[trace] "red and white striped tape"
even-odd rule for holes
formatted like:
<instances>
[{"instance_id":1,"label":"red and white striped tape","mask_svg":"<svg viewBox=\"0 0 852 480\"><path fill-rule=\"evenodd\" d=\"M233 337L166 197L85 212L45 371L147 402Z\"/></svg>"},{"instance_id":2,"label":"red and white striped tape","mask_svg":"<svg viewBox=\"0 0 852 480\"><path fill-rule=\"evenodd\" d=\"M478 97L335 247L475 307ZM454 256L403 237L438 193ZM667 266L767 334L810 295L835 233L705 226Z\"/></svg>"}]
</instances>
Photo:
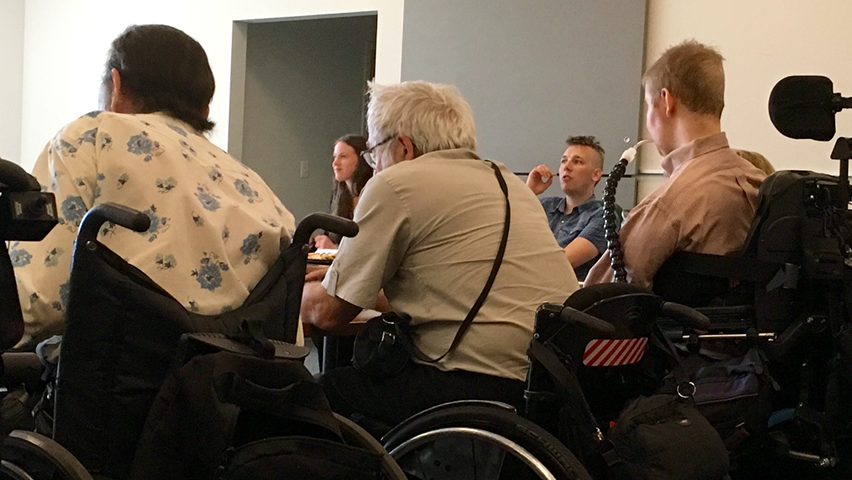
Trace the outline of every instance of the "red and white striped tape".
<instances>
[{"instance_id":1,"label":"red and white striped tape","mask_svg":"<svg viewBox=\"0 0 852 480\"><path fill-rule=\"evenodd\" d=\"M617 339L598 339L590 341L586 347L583 356L583 364L590 367L627 365L636 363L643 357L647 344L647 337L639 337L641 338Z\"/></svg>"}]
</instances>

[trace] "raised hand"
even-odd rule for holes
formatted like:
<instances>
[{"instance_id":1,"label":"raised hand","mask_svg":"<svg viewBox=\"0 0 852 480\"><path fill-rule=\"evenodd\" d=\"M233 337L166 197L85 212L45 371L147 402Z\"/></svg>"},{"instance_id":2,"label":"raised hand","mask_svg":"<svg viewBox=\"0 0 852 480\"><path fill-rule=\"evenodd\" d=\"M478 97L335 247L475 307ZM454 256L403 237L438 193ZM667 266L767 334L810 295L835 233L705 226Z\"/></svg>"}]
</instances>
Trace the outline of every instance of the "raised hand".
<instances>
[{"instance_id":1,"label":"raised hand","mask_svg":"<svg viewBox=\"0 0 852 480\"><path fill-rule=\"evenodd\" d=\"M536 195L540 194L549 188L553 181L555 174L548 166L542 164L537 166L532 170L530 172L527 178L526 184Z\"/></svg>"}]
</instances>

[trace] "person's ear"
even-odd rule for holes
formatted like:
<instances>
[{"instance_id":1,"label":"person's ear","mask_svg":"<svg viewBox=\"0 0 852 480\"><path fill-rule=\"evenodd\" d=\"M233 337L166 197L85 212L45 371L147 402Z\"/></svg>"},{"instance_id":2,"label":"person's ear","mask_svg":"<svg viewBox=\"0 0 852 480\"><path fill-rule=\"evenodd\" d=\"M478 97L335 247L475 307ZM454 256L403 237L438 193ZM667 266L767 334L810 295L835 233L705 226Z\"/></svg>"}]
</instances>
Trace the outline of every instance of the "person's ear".
<instances>
[{"instance_id":1,"label":"person's ear","mask_svg":"<svg viewBox=\"0 0 852 480\"><path fill-rule=\"evenodd\" d=\"M406 135L399 135L398 140L402 146L403 150L403 160L413 160L416 156L415 149L412 139Z\"/></svg>"},{"instance_id":2,"label":"person's ear","mask_svg":"<svg viewBox=\"0 0 852 480\"><path fill-rule=\"evenodd\" d=\"M596 183L601 179L602 175L602 169L598 168L596 168L592 176L593 181Z\"/></svg>"},{"instance_id":3,"label":"person's ear","mask_svg":"<svg viewBox=\"0 0 852 480\"><path fill-rule=\"evenodd\" d=\"M677 99L668 88L663 88L660 93L660 101L664 102L665 111L666 117L672 117L675 111L676 107Z\"/></svg>"},{"instance_id":4,"label":"person's ear","mask_svg":"<svg viewBox=\"0 0 852 480\"><path fill-rule=\"evenodd\" d=\"M131 100L122 89L122 80L120 74L116 68L112 68L110 81L111 85L111 93L107 107L107 111L119 113L136 113Z\"/></svg>"},{"instance_id":5,"label":"person's ear","mask_svg":"<svg viewBox=\"0 0 852 480\"><path fill-rule=\"evenodd\" d=\"M120 103L119 98L121 94L121 78L119 73L116 68L111 68L111 77L110 81L111 85L111 93L109 101L107 108L109 111L116 112L116 106Z\"/></svg>"},{"instance_id":6,"label":"person's ear","mask_svg":"<svg viewBox=\"0 0 852 480\"><path fill-rule=\"evenodd\" d=\"M207 118L209 118L210 110L210 106L208 105L205 109L204 113L204 117Z\"/></svg>"}]
</instances>

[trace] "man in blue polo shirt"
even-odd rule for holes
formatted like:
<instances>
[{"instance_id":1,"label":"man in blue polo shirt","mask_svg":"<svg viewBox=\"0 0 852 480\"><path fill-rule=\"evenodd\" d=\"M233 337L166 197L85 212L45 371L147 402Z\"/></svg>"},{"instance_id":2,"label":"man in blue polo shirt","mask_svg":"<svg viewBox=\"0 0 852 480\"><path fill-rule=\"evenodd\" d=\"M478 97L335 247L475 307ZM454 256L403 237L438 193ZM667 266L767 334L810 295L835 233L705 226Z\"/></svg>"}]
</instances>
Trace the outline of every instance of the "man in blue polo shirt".
<instances>
[{"instance_id":1,"label":"man in blue polo shirt","mask_svg":"<svg viewBox=\"0 0 852 480\"><path fill-rule=\"evenodd\" d=\"M601 202L595 199L594 189L602 174L604 150L594 136L571 136L566 141L568 146L562 157L558 172L559 181L565 196L540 198L546 213L550 227L558 243L564 250L566 257L574 268L578 279L584 278L591 267L606 249L603 224L603 211ZM541 194L552 184L555 174L547 165L538 165L530 173L527 179L527 185L536 195Z\"/></svg>"}]
</instances>

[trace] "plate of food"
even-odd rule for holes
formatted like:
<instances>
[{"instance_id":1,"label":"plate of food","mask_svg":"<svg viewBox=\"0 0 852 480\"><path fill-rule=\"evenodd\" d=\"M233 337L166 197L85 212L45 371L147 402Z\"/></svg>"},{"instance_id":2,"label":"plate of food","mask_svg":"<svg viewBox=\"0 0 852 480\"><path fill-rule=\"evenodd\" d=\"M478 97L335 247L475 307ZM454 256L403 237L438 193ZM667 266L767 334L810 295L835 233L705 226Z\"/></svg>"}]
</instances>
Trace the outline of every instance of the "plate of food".
<instances>
[{"instance_id":1,"label":"plate of food","mask_svg":"<svg viewBox=\"0 0 852 480\"><path fill-rule=\"evenodd\" d=\"M308 252L308 263L314 264L329 265L331 264L336 256L338 249L319 249L314 252Z\"/></svg>"}]
</instances>

